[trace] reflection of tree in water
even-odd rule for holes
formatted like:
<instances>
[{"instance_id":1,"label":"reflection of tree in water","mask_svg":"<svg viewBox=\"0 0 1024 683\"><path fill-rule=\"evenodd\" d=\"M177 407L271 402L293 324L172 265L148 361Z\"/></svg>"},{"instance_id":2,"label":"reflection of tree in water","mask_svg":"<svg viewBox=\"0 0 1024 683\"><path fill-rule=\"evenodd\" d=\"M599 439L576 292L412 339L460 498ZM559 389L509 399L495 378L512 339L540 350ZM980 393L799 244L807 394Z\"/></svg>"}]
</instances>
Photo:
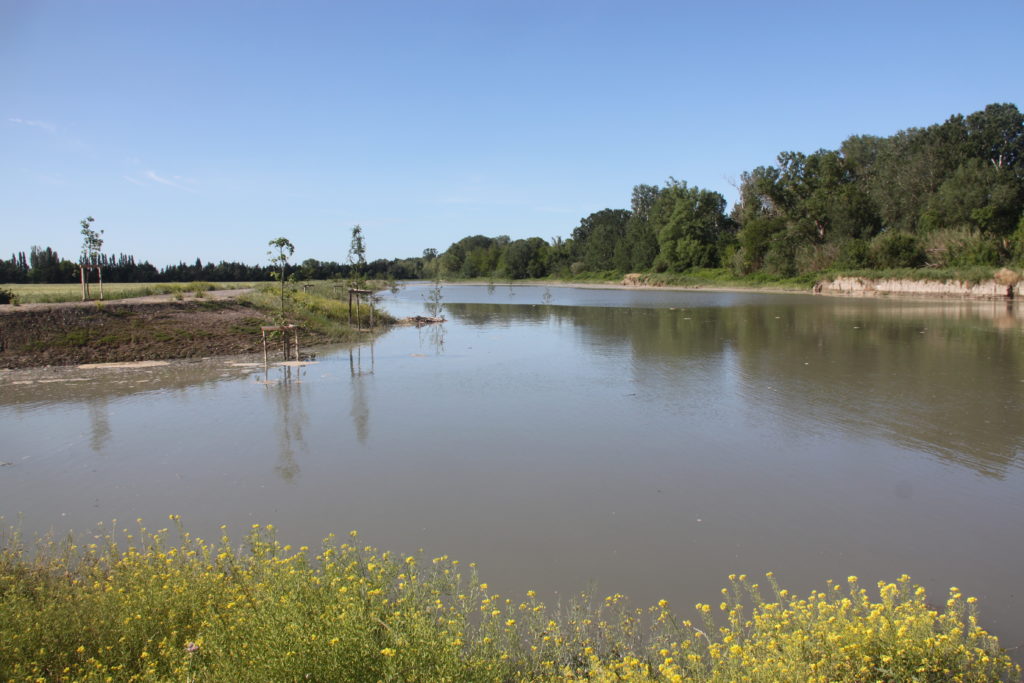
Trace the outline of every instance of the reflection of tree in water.
<instances>
[{"instance_id":1,"label":"reflection of tree in water","mask_svg":"<svg viewBox=\"0 0 1024 683\"><path fill-rule=\"evenodd\" d=\"M362 346L349 350L350 368L352 379L352 397L350 413L354 423L357 438L361 444L365 444L369 435L369 410L366 395L366 377L374 374L375 361L374 346L371 342L369 349L369 364L365 366Z\"/></svg>"},{"instance_id":2,"label":"reflection of tree in water","mask_svg":"<svg viewBox=\"0 0 1024 683\"><path fill-rule=\"evenodd\" d=\"M275 466L275 470L285 481L292 481L300 470L296 455L296 448L304 448L303 431L308 418L302 402L301 378L305 371L302 367L279 366L272 369L268 367L265 385L272 392L277 405L280 418L279 429L280 448L279 453L280 463ZM271 379L271 370L276 371L277 378Z\"/></svg>"},{"instance_id":3,"label":"reflection of tree in water","mask_svg":"<svg viewBox=\"0 0 1024 683\"><path fill-rule=\"evenodd\" d=\"M429 291L424 295L425 301L425 309L430 317L441 317L444 310L443 297L443 289L439 281L435 281Z\"/></svg>"},{"instance_id":4,"label":"reflection of tree in water","mask_svg":"<svg viewBox=\"0 0 1024 683\"><path fill-rule=\"evenodd\" d=\"M429 324L418 328L420 348L422 348L426 345L433 349L436 355L441 355L445 349L445 343L446 329L444 323L437 323L435 324Z\"/></svg>"},{"instance_id":5,"label":"reflection of tree in water","mask_svg":"<svg viewBox=\"0 0 1024 683\"><path fill-rule=\"evenodd\" d=\"M681 374L730 355L743 379L740 391L747 402L779 405L784 415L809 416L873 438L878 436L999 479L1023 457L1024 441L1015 426L1024 423L1021 376L1024 371L1024 325L1020 312L1002 302L935 303L856 301L826 302L795 299L795 303L684 308L527 307L504 304L447 304L451 318L466 325L493 325L550 320L573 325L589 347L629 350L633 370L642 382L670 382L679 376L665 371L674 365ZM717 392L716 385L702 388L707 392Z\"/></svg>"},{"instance_id":6,"label":"reflection of tree in water","mask_svg":"<svg viewBox=\"0 0 1024 683\"><path fill-rule=\"evenodd\" d=\"M109 412L108 408L109 400L106 395L100 395L87 402L91 428L90 445L94 452L100 452L109 440L111 436L111 429L109 421Z\"/></svg>"}]
</instances>

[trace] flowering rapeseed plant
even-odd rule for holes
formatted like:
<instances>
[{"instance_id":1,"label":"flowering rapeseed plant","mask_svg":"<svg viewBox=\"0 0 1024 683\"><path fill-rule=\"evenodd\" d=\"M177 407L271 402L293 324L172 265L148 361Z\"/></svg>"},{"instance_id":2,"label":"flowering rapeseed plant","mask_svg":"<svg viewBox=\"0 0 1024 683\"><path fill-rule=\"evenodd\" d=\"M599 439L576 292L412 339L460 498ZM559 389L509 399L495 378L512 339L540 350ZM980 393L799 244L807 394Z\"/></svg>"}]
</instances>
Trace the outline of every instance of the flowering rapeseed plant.
<instances>
[{"instance_id":1,"label":"flowering rapeseed plant","mask_svg":"<svg viewBox=\"0 0 1024 683\"><path fill-rule=\"evenodd\" d=\"M929 606L924 590L905 577L878 585L876 599L853 578L801 597L789 593L769 574L767 596L745 576L732 576L718 607L724 621L718 624L710 604L698 603L694 621L679 618L664 600L647 610L632 608L620 593L598 600L585 595L564 606L549 607L531 590L519 601L490 592L471 565L465 573L456 560L396 555L358 544L355 531L346 544L330 536L315 556L305 546L296 552L276 541L272 526L254 525L239 547L225 533L217 543L192 537L173 515L178 541L168 543L168 529L112 532L93 544L47 542L28 550L16 533L5 535L0 546L0 680L221 681L319 680L336 681L876 681L990 681L1019 679L1020 671L976 620L975 601L953 587L942 610Z\"/></svg>"}]
</instances>

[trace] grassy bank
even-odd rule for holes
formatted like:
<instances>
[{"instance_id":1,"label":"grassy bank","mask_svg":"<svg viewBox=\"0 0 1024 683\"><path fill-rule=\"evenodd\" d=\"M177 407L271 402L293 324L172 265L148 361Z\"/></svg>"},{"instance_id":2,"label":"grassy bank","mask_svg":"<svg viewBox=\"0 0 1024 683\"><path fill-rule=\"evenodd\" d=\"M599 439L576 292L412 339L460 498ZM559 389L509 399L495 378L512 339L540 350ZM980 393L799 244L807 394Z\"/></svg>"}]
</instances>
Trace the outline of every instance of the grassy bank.
<instances>
[{"instance_id":1,"label":"grassy bank","mask_svg":"<svg viewBox=\"0 0 1024 683\"><path fill-rule=\"evenodd\" d=\"M369 310L365 303L360 310L361 329L349 325L346 293L288 290L283 316L279 292L267 285L239 298L216 298L200 288L177 294L169 301L142 301L135 299L81 304L5 307L0 310L0 367L14 368L52 365L157 360L258 353L263 351L261 326L285 323L298 324L301 348L326 343L359 341L367 338ZM376 330L382 330L394 320L386 312L376 311Z\"/></svg>"},{"instance_id":2,"label":"grassy bank","mask_svg":"<svg viewBox=\"0 0 1024 683\"><path fill-rule=\"evenodd\" d=\"M103 288L105 300L127 299L160 294L192 294L219 289L242 289L254 286L253 282L220 282L215 284L207 282L191 282L187 283L106 283ZM39 303L56 303L81 300L81 286L77 284L3 284L0 288L12 292L18 304ZM99 286L94 281L90 286L90 292L93 299L99 299Z\"/></svg>"},{"instance_id":3,"label":"grassy bank","mask_svg":"<svg viewBox=\"0 0 1024 683\"><path fill-rule=\"evenodd\" d=\"M492 593L470 567L450 559L395 555L360 544L354 531L346 544L329 537L319 551L279 544L271 526L256 527L238 544L225 533L217 543L194 538L179 526L175 531L120 530L86 541L44 542L27 549L15 533L3 538L0 562L0 670L8 680L347 681L616 681L860 681L867 680L990 681L1019 679L1020 672L976 621L973 601L954 588L941 609L929 605L925 593L905 576L870 593L853 578L800 598L787 592L769 575L763 588L740 575L710 604L676 613L663 601L648 609L633 609L620 594L600 599L583 596L569 605L547 606L531 592L513 599Z\"/></svg>"},{"instance_id":4,"label":"grassy bank","mask_svg":"<svg viewBox=\"0 0 1024 683\"><path fill-rule=\"evenodd\" d=\"M285 322L298 325L306 331L312 332L330 341L351 341L358 338L360 333L356 326L365 329L369 327L370 315L370 305L366 303L357 305L353 301L352 326L349 325L349 312L347 290L345 286L328 281L309 282L305 287L290 285L285 290L284 311L282 315L280 285L270 284L260 284L252 292L241 295L240 301L252 306L266 315ZM375 328L393 324L396 319L385 311L375 307L373 313ZM368 287L374 290L382 288L377 282Z\"/></svg>"}]
</instances>

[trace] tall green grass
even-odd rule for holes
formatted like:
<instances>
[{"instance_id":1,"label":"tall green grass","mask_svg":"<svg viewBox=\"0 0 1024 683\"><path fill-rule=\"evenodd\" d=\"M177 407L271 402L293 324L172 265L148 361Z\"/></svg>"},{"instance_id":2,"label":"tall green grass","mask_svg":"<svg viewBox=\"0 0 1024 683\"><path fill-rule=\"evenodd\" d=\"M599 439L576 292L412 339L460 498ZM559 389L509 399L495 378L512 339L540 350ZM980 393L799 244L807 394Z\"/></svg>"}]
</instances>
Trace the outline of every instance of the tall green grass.
<instances>
[{"instance_id":1,"label":"tall green grass","mask_svg":"<svg viewBox=\"0 0 1024 683\"><path fill-rule=\"evenodd\" d=\"M369 328L370 307L367 303L357 306L353 303L352 326L349 325L348 290L343 286L335 288L334 283L321 281L306 289L288 284L285 295L285 308L282 314L279 284L259 284L253 292L242 295L241 300L282 321L299 325L303 328L317 333L336 341L348 341L358 337L361 331L355 328L357 317L361 328ZM374 314L375 326L382 327L394 323L395 319L385 311L375 307Z\"/></svg>"},{"instance_id":2,"label":"tall green grass","mask_svg":"<svg viewBox=\"0 0 1024 683\"><path fill-rule=\"evenodd\" d=\"M514 598L495 594L473 569L449 558L392 554L361 543L354 531L344 543L330 536L318 550L278 543L272 527L255 525L238 543L224 529L218 542L194 538L173 517L177 530L116 529L87 541L45 541L28 548L16 533L7 535L0 546L0 670L6 680L229 681L775 681L994 681L1019 679L1020 671L977 622L974 600L953 587L943 607L931 607L924 590L903 577L893 583L879 583L875 598L852 577L799 598L780 587L769 573L764 589L743 576L731 576L717 607L698 603L689 619L662 601L647 609L635 609L618 593L601 599L585 595L565 605L547 605L532 592Z\"/></svg>"}]
</instances>

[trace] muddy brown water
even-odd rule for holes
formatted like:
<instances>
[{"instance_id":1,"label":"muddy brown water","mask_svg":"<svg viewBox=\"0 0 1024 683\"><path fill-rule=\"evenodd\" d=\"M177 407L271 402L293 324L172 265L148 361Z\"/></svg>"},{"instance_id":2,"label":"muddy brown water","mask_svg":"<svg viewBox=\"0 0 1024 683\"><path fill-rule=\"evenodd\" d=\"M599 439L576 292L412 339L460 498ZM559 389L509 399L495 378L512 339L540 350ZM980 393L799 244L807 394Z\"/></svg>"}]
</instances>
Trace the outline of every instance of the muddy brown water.
<instances>
[{"instance_id":1,"label":"muddy brown water","mask_svg":"<svg viewBox=\"0 0 1024 683\"><path fill-rule=\"evenodd\" d=\"M165 526L168 513L181 514L191 531L212 539L223 522L239 537L255 522L274 522L282 540L297 546L357 528L365 542L399 551L418 550L478 563L482 578L501 594L567 595L592 586L602 595L621 591L642 606L666 597L686 613L697 601L714 602L729 573L774 571L785 586L803 592L855 573L867 585L908 572L939 604L952 584L980 598L981 620L1011 648L1024 641L1024 312L1005 303L894 301L744 293L591 290L497 285L444 287L445 325L396 329L360 348L320 349L316 364L265 368L249 359L222 359L137 368L43 369L0 373L0 497L0 513L27 532L91 532L99 521ZM381 302L395 316L424 313L428 288L411 285Z\"/></svg>"}]
</instances>

